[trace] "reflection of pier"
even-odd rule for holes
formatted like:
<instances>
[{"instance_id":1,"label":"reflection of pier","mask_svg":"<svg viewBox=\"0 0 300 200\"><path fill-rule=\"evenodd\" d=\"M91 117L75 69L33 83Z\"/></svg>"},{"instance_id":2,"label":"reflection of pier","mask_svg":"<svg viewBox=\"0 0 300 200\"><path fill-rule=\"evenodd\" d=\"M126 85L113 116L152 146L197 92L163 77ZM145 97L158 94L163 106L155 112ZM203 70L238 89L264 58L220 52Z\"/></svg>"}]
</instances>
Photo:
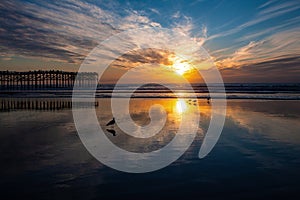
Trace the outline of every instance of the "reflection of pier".
<instances>
[{"instance_id":1,"label":"reflection of pier","mask_svg":"<svg viewBox=\"0 0 300 200\"><path fill-rule=\"evenodd\" d=\"M8 99L4 98L0 100L0 112L6 111L21 110L51 110L56 111L54 110L71 109L72 107L72 101L69 99L65 99L59 98L61 99L49 98L45 99L39 98L10 98L12 99L6 98ZM76 103L76 107L87 108L91 107L98 106L98 102L94 102L78 102Z\"/></svg>"},{"instance_id":2,"label":"reflection of pier","mask_svg":"<svg viewBox=\"0 0 300 200\"><path fill-rule=\"evenodd\" d=\"M40 70L38 71L19 72L13 71L0 71L0 83L1 89L31 89L54 88L71 88L74 86L76 75L78 81L76 81L77 86L82 87L89 87L95 84L98 80L98 74L94 72L79 72L81 73L73 72L57 71L53 70L47 71L42 71Z\"/></svg>"}]
</instances>

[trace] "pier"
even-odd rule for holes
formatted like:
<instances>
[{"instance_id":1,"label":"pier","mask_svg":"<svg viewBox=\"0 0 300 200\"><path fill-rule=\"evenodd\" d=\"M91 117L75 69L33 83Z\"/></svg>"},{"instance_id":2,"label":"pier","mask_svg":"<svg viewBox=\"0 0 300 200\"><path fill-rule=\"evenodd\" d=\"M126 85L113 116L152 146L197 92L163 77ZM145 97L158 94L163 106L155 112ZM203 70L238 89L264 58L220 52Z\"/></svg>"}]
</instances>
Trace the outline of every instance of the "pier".
<instances>
[{"instance_id":1,"label":"pier","mask_svg":"<svg viewBox=\"0 0 300 200\"><path fill-rule=\"evenodd\" d=\"M77 87L90 87L94 85L98 80L98 74L95 72L79 72L81 73L73 72L67 72L63 71L53 70L45 71L39 70L37 71L18 72L14 71L0 71L0 88L8 90L19 90L36 89L55 88L59 89L60 88L73 88L75 83L76 75L78 81L76 81Z\"/></svg>"}]
</instances>

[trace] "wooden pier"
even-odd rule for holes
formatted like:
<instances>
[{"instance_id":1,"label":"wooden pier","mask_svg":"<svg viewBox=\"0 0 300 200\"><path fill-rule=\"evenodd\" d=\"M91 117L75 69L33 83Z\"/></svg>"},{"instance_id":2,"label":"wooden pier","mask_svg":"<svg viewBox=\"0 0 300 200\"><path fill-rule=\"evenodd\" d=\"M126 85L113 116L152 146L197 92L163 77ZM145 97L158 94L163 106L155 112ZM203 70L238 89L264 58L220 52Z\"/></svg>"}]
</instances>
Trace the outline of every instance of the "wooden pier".
<instances>
[{"instance_id":1,"label":"wooden pier","mask_svg":"<svg viewBox=\"0 0 300 200\"><path fill-rule=\"evenodd\" d=\"M98 74L94 72L79 72L81 73L73 72L69 72L54 70L47 71L43 71L39 70L40 71L15 72L17 71L0 71L0 88L8 90L21 90L34 89L57 88L73 88L75 81L77 75L76 86L81 87L90 87L96 84L98 80Z\"/></svg>"}]
</instances>

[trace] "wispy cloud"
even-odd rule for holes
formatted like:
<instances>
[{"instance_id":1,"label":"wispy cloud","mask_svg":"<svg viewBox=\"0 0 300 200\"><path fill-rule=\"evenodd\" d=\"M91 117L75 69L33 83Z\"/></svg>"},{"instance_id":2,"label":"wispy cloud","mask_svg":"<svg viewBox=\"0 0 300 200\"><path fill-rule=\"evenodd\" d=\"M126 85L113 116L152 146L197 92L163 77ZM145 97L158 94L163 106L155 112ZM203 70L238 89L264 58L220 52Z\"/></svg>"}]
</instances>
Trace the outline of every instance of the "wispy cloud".
<instances>
[{"instance_id":1,"label":"wispy cloud","mask_svg":"<svg viewBox=\"0 0 300 200\"><path fill-rule=\"evenodd\" d=\"M131 28L148 27L160 27L160 24L151 20L146 16L144 16L137 11L133 11L127 12L126 16L122 17L117 13L108 11L94 5L80 1L72 0L33 3L15 0L10 2L5 0L0 2L1 33L0 38L2 56L9 57L15 55L29 57L35 57L71 63L80 63L87 54L93 48L99 43L115 33Z\"/></svg>"},{"instance_id":2,"label":"wispy cloud","mask_svg":"<svg viewBox=\"0 0 300 200\"><path fill-rule=\"evenodd\" d=\"M271 33L278 32L280 30L281 30L286 27L289 26L289 23L285 23L281 24L277 26L270 27L259 31L255 31L246 35L243 35L243 36L236 39L235 41L240 42L251 40L252 40L259 37L263 36L268 35Z\"/></svg>"},{"instance_id":3,"label":"wispy cloud","mask_svg":"<svg viewBox=\"0 0 300 200\"><path fill-rule=\"evenodd\" d=\"M295 29L293 30L285 31L272 35L261 41L252 41L247 45L235 51L233 55L228 58L222 59L216 61L216 65L221 69L228 68L233 68L250 67L256 65L262 66L263 64L268 65L275 68L281 65L280 69L284 68L286 63L289 62L289 64L294 63L297 67L300 63L300 38L299 34L300 29ZM276 66L273 64L277 63Z\"/></svg>"},{"instance_id":4,"label":"wispy cloud","mask_svg":"<svg viewBox=\"0 0 300 200\"><path fill-rule=\"evenodd\" d=\"M260 9L268 6L273 3L277 1L278 0L270 0L265 3L259 6L258 9Z\"/></svg>"},{"instance_id":5,"label":"wispy cloud","mask_svg":"<svg viewBox=\"0 0 300 200\"><path fill-rule=\"evenodd\" d=\"M272 13L276 13L276 12L284 10L288 8L290 8L296 6L297 6L298 3L292 2L285 2L281 4L280 4L265 8L260 11L258 15L262 16L268 14ZM265 5L264 7L266 7ZM262 8L261 6L260 8Z\"/></svg>"},{"instance_id":6,"label":"wispy cloud","mask_svg":"<svg viewBox=\"0 0 300 200\"><path fill-rule=\"evenodd\" d=\"M172 16L172 18L175 18L176 19L180 17L180 11L176 11Z\"/></svg>"},{"instance_id":7,"label":"wispy cloud","mask_svg":"<svg viewBox=\"0 0 300 200\"><path fill-rule=\"evenodd\" d=\"M176 11L172 16L173 20L174 19L171 25L171 28L177 32L178 32L184 35L192 35L192 32L194 28L194 26L192 18L183 14L179 11Z\"/></svg>"},{"instance_id":8,"label":"wispy cloud","mask_svg":"<svg viewBox=\"0 0 300 200\"><path fill-rule=\"evenodd\" d=\"M245 29L258 24L278 17L283 15L300 9L300 4L297 2L291 2L278 4L276 5L271 5L273 4L275 2L270 2L266 5L260 7L261 9L253 18L247 21L236 27L226 31L224 31L221 33L215 34L208 37L208 40L212 40L221 37L229 36L230 35L235 34Z\"/></svg>"},{"instance_id":9,"label":"wispy cloud","mask_svg":"<svg viewBox=\"0 0 300 200\"><path fill-rule=\"evenodd\" d=\"M138 28L142 28L157 27L161 27L161 25L159 23L152 21L146 16L142 15L137 11L130 11L129 15L122 19L123 23L120 24L119 27L122 30L124 30Z\"/></svg>"},{"instance_id":10,"label":"wispy cloud","mask_svg":"<svg viewBox=\"0 0 300 200\"><path fill-rule=\"evenodd\" d=\"M255 48L263 43L263 41L261 42L256 42L252 41L247 45L239 49L229 58L224 59L216 62L216 65L220 68L225 68L240 67L246 64L253 64L250 62L256 62L255 55L254 56L253 52Z\"/></svg>"},{"instance_id":11,"label":"wispy cloud","mask_svg":"<svg viewBox=\"0 0 300 200\"><path fill-rule=\"evenodd\" d=\"M193 6L197 4L205 1L206 0L204 0L197 0L193 1L188 5Z\"/></svg>"},{"instance_id":12,"label":"wispy cloud","mask_svg":"<svg viewBox=\"0 0 300 200\"><path fill-rule=\"evenodd\" d=\"M150 11L156 14L160 15L160 13L157 9L153 8L149 8Z\"/></svg>"},{"instance_id":13,"label":"wispy cloud","mask_svg":"<svg viewBox=\"0 0 300 200\"><path fill-rule=\"evenodd\" d=\"M80 62L84 55L100 41L117 31L114 27L110 25L113 18L111 14L107 13L101 9L81 2L73 1L46 3L42 5L18 1L1 1L0 5L1 13L1 24L4 30L0 37L1 47L1 51L10 55L29 56L33 57L50 58L56 60L73 63Z\"/></svg>"}]
</instances>

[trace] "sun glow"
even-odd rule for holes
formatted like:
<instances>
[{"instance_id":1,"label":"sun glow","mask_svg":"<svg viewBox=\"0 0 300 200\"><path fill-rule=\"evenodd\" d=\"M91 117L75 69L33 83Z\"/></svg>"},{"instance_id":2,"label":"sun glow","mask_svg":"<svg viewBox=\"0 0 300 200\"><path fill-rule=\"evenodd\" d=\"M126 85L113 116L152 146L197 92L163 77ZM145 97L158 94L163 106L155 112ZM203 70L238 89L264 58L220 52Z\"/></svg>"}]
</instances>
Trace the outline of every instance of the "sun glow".
<instances>
[{"instance_id":1,"label":"sun glow","mask_svg":"<svg viewBox=\"0 0 300 200\"><path fill-rule=\"evenodd\" d=\"M174 62L173 63L171 66L172 70L178 74L179 75L183 75L187 72L192 70L192 68L190 64L189 64L187 60L184 60L178 57L173 57L170 59Z\"/></svg>"}]
</instances>

